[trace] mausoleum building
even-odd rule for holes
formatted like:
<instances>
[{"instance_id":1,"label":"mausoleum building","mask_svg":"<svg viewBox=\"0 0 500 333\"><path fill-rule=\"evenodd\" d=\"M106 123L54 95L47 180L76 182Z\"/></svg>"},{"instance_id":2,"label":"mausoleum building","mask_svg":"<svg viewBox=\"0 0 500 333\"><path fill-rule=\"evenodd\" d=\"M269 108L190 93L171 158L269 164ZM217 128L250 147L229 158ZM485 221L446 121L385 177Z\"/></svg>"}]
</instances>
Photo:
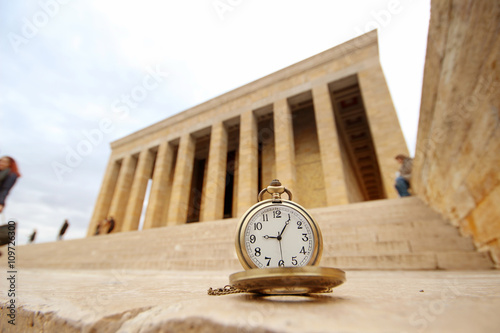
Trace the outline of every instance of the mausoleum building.
<instances>
[{"instance_id":1,"label":"mausoleum building","mask_svg":"<svg viewBox=\"0 0 500 333\"><path fill-rule=\"evenodd\" d=\"M111 144L112 151L87 235L93 235L98 222L110 216L115 219L117 232L137 230L144 214L143 229L241 216L257 199L258 191L276 177L293 192L295 201L307 208L325 207L377 199L392 198L397 195L393 187L396 164L393 156L401 153L409 154L379 60L377 32L373 31L189 109L116 141ZM143 204L146 199L147 207L143 213ZM146 193L149 185L150 189L148 199Z\"/></svg>"}]
</instances>

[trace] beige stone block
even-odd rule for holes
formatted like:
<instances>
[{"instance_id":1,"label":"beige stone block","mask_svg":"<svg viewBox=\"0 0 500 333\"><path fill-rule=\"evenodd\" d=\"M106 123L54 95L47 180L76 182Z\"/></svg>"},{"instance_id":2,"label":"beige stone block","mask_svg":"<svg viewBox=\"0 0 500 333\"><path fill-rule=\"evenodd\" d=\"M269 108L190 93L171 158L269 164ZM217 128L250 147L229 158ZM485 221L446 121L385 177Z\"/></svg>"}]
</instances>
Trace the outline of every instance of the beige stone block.
<instances>
[{"instance_id":1,"label":"beige stone block","mask_svg":"<svg viewBox=\"0 0 500 333\"><path fill-rule=\"evenodd\" d=\"M343 169L339 145L339 139L337 134L332 104L329 91L327 85L315 86L312 91L318 140L319 144L326 197L326 206L330 206L348 203L346 184Z\"/></svg>"},{"instance_id":2,"label":"beige stone block","mask_svg":"<svg viewBox=\"0 0 500 333\"><path fill-rule=\"evenodd\" d=\"M500 303L497 296L499 292L498 274L492 271L461 272L445 271L346 271L347 282L334 289L332 293L306 297L288 296L260 297L248 294L227 295L222 297L206 296L208 287L221 287L227 283L232 270L206 271L185 271L165 269L161 271L127 271L89 270L76 272L68 269L54 271L44 270L26 270L23 276L24 284L20 288L20 294L25 296L16 299L20 307L17 315L16 326L9 325L1 327L7 332L55 332L96 330L109 332L121 330L131 332L147 329L151 331L204 332L262 331L287 333L298 332L329 332L335 330L343 332L410 332L421 330L428 332L494 332L500 324L497 314ZM58 285L58 293L50 292L53 285ZM1 302L8 302L8 298L2 294ZM7 315L5 307L0 315ZM361 313L364 320L358 320ZM101 285L110 285L103 289ZM180 282L179 275L184 276ZM82 288L88 292L82 293Z\"/></svg>"},{"instance_id":3,"label":"beige stone block","mask_svg":"<svg viewBox=\"0 0 500 333\"><path fill-rule=\"evenodd\" d=\"M441 211L446 211L448 217L453 221L457 221L462 219L466 217L472 211L476 208L476 203L469 189L466 185L462 184L456 189L445 197L440 208Z\"/></svg>"},{"instance_id":4,"label":"beige stone block","mask_svg":"<svg viewBox=\"0 0 500 333\"><path fill-rule=\"evenodd\" d=\"M95 205L94 212L92 216L90 224L88 229L87 236L94 236L98 223L102 222L107 217L113 195L117 182L120 169L120 164L111 156L109 160L99 194Z\"/></svg>"},{"instance_id":5,"label":"beige stone block","mask_svg":"<svg viewBox=\"0 0 500 333\"><path fill-rule=\"evenodd\" d=\"M195 142L194 138L188 133L183 135L180 140L180 144L177 157L174 176L172 191L168 212L167 225L171 225L182 224L186 222L188 213L188 207L189 193L191 188L191 184L194 160Z\"/></svg>"},{"instance_id":6,"label":"beige stone block","mask_svg":"<svg viewBox=\"0 0 500 333\"><path fill-rule=\"evenodd\" d=\"M470 238L454 237L424 237L422 238L409 240L412 252L453 251L461 250L464 251L475 251L474 244Z\"/></svg>"},{"instance_id":7,"label":"beige stone block","mask_svg":"<svg viewBox=\"0 0 500 333\"><path fill-rule=\"evenodd\" d=\"M266 187L276 178L275 155L274 145L274 141L262 144L262 180L259 188L262 189Z\"/></svg>"},{"instance_id":8,"label":"beige stone block","mask_svg":"<svg viewBox=\"0 0 500 333\"><path fill-rule=\"evenodd\" d=\"M500 151L500 131L497 130L482 151L479 159L480 163L475 163L473 167L466 176L465 182L476 202L482 201L495 187L500 185L500 154L494 152Z\"/></svg>"},{"instance_id":9,"label":"beige stone block","mask_svg":"<svg viewBox=\"0 0 500 333\"><path fill-rule=\"evenodd\" d=\"M234 168L234 177L233 194L232 213L232 217L237 217L238 213L238 204L239 186L238 181L239 183L239 154L240 156L239 149L236 152Z\"/></svg>"},{"instance_id":10,"label":"beige stone block","mask_svg":"<svg viewBox=\"0 0 500 333\"><path fill-rule=\"evenodd\" d=\"M293 127L295 152L295 164L296 174L301 176L296 177L296 187L295 192L299 193L301 198L301 204L306 208L322 207L326 206L325 184L324 180L315 121L314 115L311 111L306 109L297 111L293 113Z\"/></svg>"},{"instance_id":11,"label":"beige stone block","mask_svg":"<svg viewBox=\"0 0 500 333\"><path fill-rule=\"evenodd\" d=\"M210 142L208 165L206 169L207 176L205 178L206 184L203 189L202 193L201 214L201 221L209 221L223 218L224 204L224 199L226 180L227 152L228 142L228 134L224 124L220 122L213 125Z\"/></svg>"},{"instance_id":12,"label":"beige stone block","mask_svg":"<svg viewBox=\"0 0 500 333\"><path fill-rule=\"evenodd\" d=\"M496 269L500 267L500 239L497 239L487 244L490 251L491 256L494 261L496 265Z\"/></svg>"},{"instance_id":13,"label":"beige stone block","mask_svg":"<svg viewBox=\"0 0 500 333\"><path fill-rule=\"evenodd\" d=\"M496 153L500 148L499 132L497 127L499 98L498 94L500 69L497 64L500 46L500 41L495 28L500 8L492 3L475 3L469 6L464 3L437 2L433 3L423 87L416 160L414 173L417 192L457 225L461 226L463 232L475 236L475 243L486 246L498 238L498 225L493 221L498 220L498 214L489 197L494 192L500 182L500 156ZM476 215L481 222L477 223Z\"/></svg>"},{"instance_id":14,"label":"beige stone block","mask_svg":"<svg viewBox=\"0 0 500 333\"><path fill-rule=\"evenodd\" d=\"M358 253L368 254L385 255L396 254L400 254L411 253L409 243L407 240L394 240L396 241L378 242L364 242L358 243Z\"/></svg>"},{"instance_id":15,"label":"beige stone block","mask_svg":"<svg viewBox=\"0 0 500 333\"><path fill-rule=\"evenodd\" d=\"M362 234L353 233L335 232L331 232L326 229L323 233L323 239L325 244L341 244L346 243L369 242L376 242L377 238L375 234L370 234L366 233Z\"/></svg>"},{"instance_id":16,"label":"beige stone block","mask_svg":"<svg viewBox=\"0 0 500 333\"><path fill-rule=\"evenodd\" d=\"M295 153L294 139L292 114L290 108L286 99L282 99L274 103L274 114L273 112L275 135L275 142L276 174L281 183L292 192L294 196L294 200L300 204L300 195L296 190L296 176Z\"/></svg>"},{"instance_id":17,"label":"beige stone block","mask_svg":"<svg viewBox=\"0 0 500 333\"><path fill-rule=\"evenodd\" d=\"M113 232L121 231L124 221L126 207L129 199L130 190L132 186L133 179L137 163L137 158L129 155L123 159L118 177L117 184L115 190L113 194L113 198L111 204L108 215L114 218L115 222L115 227Z\"/></svg>"},{"instance_id":18,"label":"beige stone block","mask_svg":"<svg viewBox=\"0 0 500 333\"><path fill-rule=\"evenodd\" d=\"M162 226L165 214L168 214L168 207L172 185L169 181L173 168L174 160L174 147L167 142L164 142L159 146L154 169L152 185L144 223L143 229L147 229Z\"/></svg>"},{"instance_id":19,"label":"beige stone block","mask_svg":"<svg viewBox=\"0 0 500 333\"><path fill-rule=\"evenodd\" d=\"M407 241L393 241L385 242L365 241L357 242L340 242L342 243L331 242L325 245L324 253L324 257L354 255L382 255L397 254L410 253L409 245Z\"/></svg>"},{"instance_id":20,"label":"beige stone block","mask_svg":"<svg viewBox=\"0 0 500 333\"><path fill-rule=\"evenodd\" d=\"M252 111L251 110L241 114L240 131L240 143L239 150L238 173L238 197L237 202L238 204L237 215L242 216L251 206L257 202L258 170L258 132L257 121Z\"/></svg>"},{"instance_id":21,"label":"beige stone block","mask_svg":"<svg viewBox=\"0 0 500 333\"><path fill-rule=\"evenodd\" d=\"M399 255L359 256L343 256L327 258L322 259L322 265L333 267L341 267L344 269L435 269L437 266L436 257L432 254L401 254Z\"/></svg>"},{"instance_id":22,"label":"beige stone block","mask_svg":"<svg viewBox=\"0 0 500 333\"><path fill-rule=\"evenodd\" d=\"M458 270L478 270L493 269L494 267L490 256L488 252L471 252L467 253L461 252L442 252L436 254L438 266L439 269Z\"/></svg>"},{"instance_id":23,"label":"beige stone block","mask_svg":"<svg viewBox=\"0 0 500 333\"><path fill-rule=\"evenodd\" d=\"M154 160L154 155L150 150L146 149L140 153L136 172L135 172L130 194L125 213L123 224L122 231L129 231L138 229L147 187L149 179L151 178Z\"/></svg>"},{"instance_id":24,"label":"beige stone block","mask_svg":"<svg viewBox=\"0 0 500 333\"><path fill-rule=\"evenodd\" d=\"M491 193L480 202L469 218L474 225L473 234L476 241L480 244L484 244L496 239L500 239L500 186L497 186Z\"/></svg>"},{"instance_id":25,"label":"beige stone block","mask_svg":"<svg viewBox=\"0 0 500 333\"><path fill-rule=\"evenodd\" d=\"M445 227L437 227L430 229L420 229L401 227L384 228L380 228L376 231L377 241L389 241L401 239L425 239L431 237L457 237L458 235L457 229L450 225L451 226Z\"/></svg>"}]
</instances>

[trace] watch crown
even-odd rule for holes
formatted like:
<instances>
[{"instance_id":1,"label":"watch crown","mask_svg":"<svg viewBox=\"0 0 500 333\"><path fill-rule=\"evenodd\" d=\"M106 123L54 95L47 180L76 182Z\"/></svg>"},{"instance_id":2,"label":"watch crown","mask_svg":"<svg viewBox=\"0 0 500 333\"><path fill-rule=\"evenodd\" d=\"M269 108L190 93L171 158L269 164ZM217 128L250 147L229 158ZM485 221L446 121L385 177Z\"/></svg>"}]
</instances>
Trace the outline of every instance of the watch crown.
<instances>
[{"instance_id":1,"label":"watch crown","mask_svg":"<svg viewBox=\"0 0 500 333\"><path fill-rule=\"evenodd\" d=\"M280 186L282 185L280 181L277 179L275 179L271 181L270 186Z\"/></svg>"},{"instance_id":2,"label":"watch crown","mask_svg":"<svg viewBox=\"0 0 500 333\"><path fill-rule=\"evenodd\" d=\"M271 181L270 185L265 188L261 190L258 196L258 200L261 201L263 200L263 194L266 192L272 195L273 202L281 202L281 194L286 193L288 194L289 198L289 200L292 200L292 195L290 191L284 187L278 179L275 179Z\"/></svg>"},{"instance_id":3,"label":"watch crown","mask_svg":"<svg viewBox=\"0 0 500 333\"><path fill-rule=\"evenodd\" d=\"M281 200L281 194L285 192L285 188L278 179L274 179L267 188L267 192L272 195L273 198L272 198L274 202L280 202Z\"/></svg>"}]
</instances>

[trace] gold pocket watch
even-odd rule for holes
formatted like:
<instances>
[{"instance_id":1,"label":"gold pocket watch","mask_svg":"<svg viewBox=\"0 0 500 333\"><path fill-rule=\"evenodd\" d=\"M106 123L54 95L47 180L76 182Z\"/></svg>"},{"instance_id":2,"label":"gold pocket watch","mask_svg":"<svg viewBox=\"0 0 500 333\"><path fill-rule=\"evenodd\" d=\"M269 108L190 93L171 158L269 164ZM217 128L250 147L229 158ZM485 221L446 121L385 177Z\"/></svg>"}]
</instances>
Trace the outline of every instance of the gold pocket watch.
<instances>
[{"instance_id":1,"label":"gold pocket watch","mask_svg":"<svg viewBox=\"0 0 500 333\"><path fill-rule=\"evenodd\" d=\"M278 180L274 180L271 185L259 192L259 202L249 209L240 220L236 237L236 252L241 263L245 269L288 267L301 267L309 265L317 265L321 257L322 249L322 235L316 223L303 207L292 201L292 194ZM272 195L272 199L262 200L266 191ZM288 193L289 200L281 199L282 193Z\"/></svg>"},{"instance_id":2,"label":"gold pocket watch","mask_svg":"<svg viewBox=\"0 0 500 333\"><path fill-rule=\"evenodd\" d=\"M345 273L341 270L334 268L319 267L323 246L321 232L317 224L311 216L303 207L292 201L292 193L277 180L273 180L269 186L261 191L258 196L259 202L252 206L242 217L239 222L235 241L237 255L245 271L231 274L229 278L231 284L221 289L209 289L209 294L216 295L244 292L250 292L275 295L284 294L302 294L328 292L345 281ZM273 197L267 200L263 200L263 195L267 192ZM280 197L284 193L288 194L288 200Z\"/></svg>"}]
</instances>

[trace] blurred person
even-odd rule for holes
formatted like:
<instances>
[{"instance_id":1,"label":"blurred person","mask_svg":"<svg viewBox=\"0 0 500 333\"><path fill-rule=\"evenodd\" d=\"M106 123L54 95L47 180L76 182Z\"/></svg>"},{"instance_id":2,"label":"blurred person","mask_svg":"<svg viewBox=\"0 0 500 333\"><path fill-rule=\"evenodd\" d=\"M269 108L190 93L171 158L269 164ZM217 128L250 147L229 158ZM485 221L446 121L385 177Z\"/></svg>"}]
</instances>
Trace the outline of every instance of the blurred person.
<instances>
[{"instance_id":1,"label":"blurred person","mask_svg":"<svg viewBox=\"0 0 500 333\"><path fill-rule=\"evenodd\" d=\"M68 226L69 228L69 223L67 219L64 222L64 223L61 228L58 236L58 240L61 240L67 230Z\"/></svg>"},{"instance_id":2,"label":"blurred person","mask_svg":"<svg viewBox=\"0 0 500 333\"><path fill-rule=\"evenodd\" d=\"M38 230L34 229L33 233L30 235L28 243L32 243L34 242L36 238L37 231Z\"/></svg>"},{"instance_id":3,"label":"blurred person","mask_svg":"<svg viewBox=\"0 0 500 333\"><path fill-rule=\"evenodd\" d=\"M110 216L107 221L108 228L107 232L108 234L112 232L115 226L115 221L113 217L111 216Z\"/></svg>"},{"instance_id":4,"label":"blurred person","mask_svg":"<svg viewBox=\"0 0 500 333\"><path fill-rule=\"evenodd\" d=\"M102 221L99 221L97 225L95 230L94 235L99 235L101 233L101 229L102 229L107 220L106 219Z\"/></svg>"},{"instance_id":5,"label":"blurred person","mask_svg":"<svg viewBox=\"0 0 500 333\"><path fill-rule=\"evenodd\" d=\"M409 193L410 185L411 173L412 171L413 159L403 154L398 154L395 158L401 166L399 170L396 174L395 187L400 197L405 197L412 195Z\"/></svg>"},{"instance_id":6,"label":"blurred person","mask_svg":"<svg viewBox=\"0 0 500 333\"><path fill-rule=\"evenodd\" d=\"M5 206L5 201L8 194L11 189L14 185L16 181L20 176L19 170L18 169L17 164L13 158L8 156L4 156L0 158L0 213L2 212Z\"/></svg>"}]
</instances>

